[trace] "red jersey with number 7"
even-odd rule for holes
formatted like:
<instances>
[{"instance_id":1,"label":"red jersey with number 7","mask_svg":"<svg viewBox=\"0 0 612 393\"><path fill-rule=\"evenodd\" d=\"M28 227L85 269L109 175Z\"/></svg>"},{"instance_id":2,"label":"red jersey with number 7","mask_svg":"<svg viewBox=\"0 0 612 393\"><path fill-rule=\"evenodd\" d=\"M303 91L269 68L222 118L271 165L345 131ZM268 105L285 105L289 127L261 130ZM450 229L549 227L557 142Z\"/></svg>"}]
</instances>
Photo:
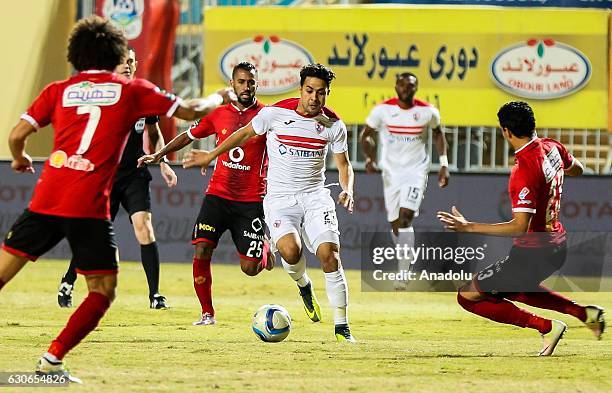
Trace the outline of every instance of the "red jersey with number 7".
<instances>
[{"instance_id":1,"label":"red jersey with number 7","mask_svg":"<svg viewBox=\"0 0 612 393\"><path fill-rule=\"evenodd\" d=\"M176 96L161 92L154 84L142 79L128 80L122 76L106 71L89 70L78 74L66 80L49 84L21 117L38 129L52 123L54 130L54 146L35 187L29 209L33 212L64 217L109 219L109 197L113 179L126 141L133 125L139 118L164 114L171 117L180 102Z\"/></svg>"},{"instance_id":2,"label":"red jersey with number 7","mask_svg":"<svg viewBox=\"0 0 612 393\"><path fill-rule=\"evenodd\" d=\"M570 169L574 163L574 158L561 143L553 139L536 137L515 152L515 165L512 170L509 182L509 195L511 200L513 213L520 212L533 213L528 232L548 233L544 238L545 243L557 244L565 240L565 230L559 218L562 189L564 177L564 170ZM529 247L540 246L543 242L543 237L534 235L523 238L515 245Z\"/></svg>"},{"instance_id":3,"label":"red jersey with number 7","mask_svg":"<svg viewBox=\"0 0 612 393\"><path fill-rule=\"evenodd\" d=\"M241 146L232 149L220 155L217 159L214 171L208 186L206 193L230 200L242 202L262 202L266 189L265 179L267 170L266 135L252 137ZM191 139L202 138L212 135L216 135L216 145L220 144L237 130L247 124L265 106L256 100L250 107L241 110L232 103L219 107L197 122L188 130L187 134Z\"/></svg>"}]
</instances>

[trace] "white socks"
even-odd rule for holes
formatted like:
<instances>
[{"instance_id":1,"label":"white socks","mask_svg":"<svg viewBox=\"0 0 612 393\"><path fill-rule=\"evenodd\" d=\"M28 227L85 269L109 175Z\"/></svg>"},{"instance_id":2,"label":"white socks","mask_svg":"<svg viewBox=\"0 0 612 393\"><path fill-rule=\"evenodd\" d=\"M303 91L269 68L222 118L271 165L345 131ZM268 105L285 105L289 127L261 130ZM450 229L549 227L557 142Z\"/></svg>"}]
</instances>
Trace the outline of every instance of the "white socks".
<instances>
[{"instance_id":1,"label":"white socks","mask_svg":"<svg viewBox=\"0 0 612 393\"><path fill-rule=\"evenodd\" d=\"M348 300L348 287L345 275L343 269L339 266L339 270L328 273L324 273L326 282L326 289L329 302L333 310L334 316L334 321L335 325L348 324L347 310ZM297 282L298 286L303 287L309 284L310 280L306 272L306 260L304 254L302 254L297 264L291 265L281 258L282 265L291 278Z\"/></svg>"},{"instance_id":2,"label":"white socks","mask_svg":"<svg viewBox=\"0 0 612 393\"><path fill-rule=\"evenodd\" d=\"M340 266L338 271L328 273L324 273L326 282L326 289L329 302L334 312L334 325L348 324L347 310L348 302L348 285L343 270Z\"/></svg>"},{"instance_id":3,"label":"white socks","mask_svg":"<svg viewBox=\"0 0 612 393\"><path fill-rule=\"evenodd\" d=\"M311 281L306 273L306 260L303 252L297 264L292 265L288 263L281 257L281 261L283 266L285 270L290 276L294 281L296 281L298 286L303 287L307 285Z\"/></svg>"},{"instance_id":4,"label":"white socks","mask_svg":"<svg viewBox=\"0 0 612 393\"><path fill-rule=\"evenodd\" d=\"M414 234L414 230L412 226L406 228L398 228L398 236L393 236L393 240L404 250L405 248L410 249L414 248L415 239ZM411 270L413 259L413 255L412 251L409 251L406 258L398 258L398 271ZM404 253L402 250L402 257Z\"/></svg>"}]
</instances>

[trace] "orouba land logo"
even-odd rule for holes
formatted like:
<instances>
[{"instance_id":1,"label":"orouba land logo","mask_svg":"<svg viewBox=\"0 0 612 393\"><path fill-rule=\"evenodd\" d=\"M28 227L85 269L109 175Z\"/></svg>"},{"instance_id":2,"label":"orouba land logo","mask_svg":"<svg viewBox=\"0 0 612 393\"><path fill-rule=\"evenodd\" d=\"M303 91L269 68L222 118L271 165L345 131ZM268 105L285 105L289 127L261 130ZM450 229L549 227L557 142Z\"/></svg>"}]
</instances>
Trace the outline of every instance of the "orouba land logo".
<instances>
[{"instance_id":1,"label":"orouba land logo","mask_svg":"<svg viewBox=\"0 0 612 393\"><path fill-rule=\"evenodd\" d=\"M252 62L258 70L259 82L258 94L265 95L274 95L290 91L299 86L299 71L304 65L314 62L312 56L306 49L291 41L284 40L277 36L266 36L258 35L252 39L241 41L226 49L220 57L220 72L224 81L231 79L231 75L234 65L244 61Z\"/></svg>"},{"instance_id":2,"label":"orouba land logo","mask_svg":"<svg viewBox=\"0 0 612 393\"><path fill-rule=\"evenodd\" d=\"M128 40L132 40L138 38L142 31L142 18L144 10L144 0L105 0L102 10L103 16L111 20L124 31L125 35Z\"/></svg>"},{"instance_id":3,"label":"orouba land logo","mask_svg":"<svg viewBox=\"0 0 612 393\"><path fill-rule=\"evenodd\" d=\"M544 100L558 98L572 94L583 88L589 80L591 75L591 65L589 60L582 52L568 45L549 39L531 39L526 42L517 44L502 50L497 54L491 64L491 76L493 80L502 90L519 97Z\"/></svg>"}]
</instances>

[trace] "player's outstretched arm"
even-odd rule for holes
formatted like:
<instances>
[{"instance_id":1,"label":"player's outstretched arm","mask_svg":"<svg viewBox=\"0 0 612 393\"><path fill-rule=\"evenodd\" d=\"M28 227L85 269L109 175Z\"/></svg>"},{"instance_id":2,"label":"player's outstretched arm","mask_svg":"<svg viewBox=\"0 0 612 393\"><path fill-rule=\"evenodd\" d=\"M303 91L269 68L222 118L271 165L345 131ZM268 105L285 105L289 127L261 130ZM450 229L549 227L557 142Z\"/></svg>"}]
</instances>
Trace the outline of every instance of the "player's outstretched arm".
<instances>
[{"instance_id":1,"label":"player's outstretched arm","mask_svg":"<svg viewBox=\"0 0 612 393\"><path fill-rule=\"evenodd\" d=\"M440 126L433 128L433 137L440 162L441 167L440 167L438 179L439 185L442 189L448 185L450 174L448 169L447 146L445 135Z\"/></svg>"},{"instance_id":2,"label":"player's outstretched arm","mask_svg":"<svg viewBox=\"0 0 612 393\"><path fill-rule=\"evenodd\" d=\"M150 147L155 151L161 150L164 146L164 138L162 133L159 127L159 122L154 124L146 124L147 132L149 139ZM169 187L174 187L177 183L177 178L176 174L167 161L160 161L160 170L162 177L168 186Z\"/></svg>"},{"instance_id":3,"label":"player's outstretched arm","mask_svg":"<svg viewBox=\"0 0 612 393\"><path fill-rule=\"evenodd\" d=\"M223 104L226 104L237 99L232 88L223 88L205 98L201 98L182 101L177 108L173 116L181 119L190 121L202 118L217 107Z\"/></svg>"},{"instance_id":4,"label":"player's outstretched arm","mask_svg":"<svg viewBox=\"0 0 612 393\"><path fill-rule=\"evenodd\" d=\"M193 141L189 137L187 131L185 131L174 138L169 142L165 145L157 150L154 154L144 155L138 159L138 166L142 166L144 164L158 163L168 154L179 150L188 145Z\"/></svg>"},{"instance_id":5,"label":"player's outstretched arm","mask_svg":"<svg viewBox=\"0 0 612 393\"><path fill-rule=\"evenodd\" d=\"M364 154L366 158L365 168L367 173L373 173L381 171L377 168L376 147L376 133L375 129L367 125L366 124L361 133L360 138L360 143Z\"/></svg>"},{"instance_id":6,"label":"player's outstretched arm","mask_svg":"<svg viewBox=\"0 0 612 393\"><path fill-rule=\"evenodd\" d=\"M11 166L14 171L21 173L27 172L34 173L34 169L32 165L32 159L25 151L26 141L29 136L36 131L36 128L28 122L24 120L20 120L15 127L14 127L9 135L8 143L13 159Z\"/></svg>"},{"instance_id":7,"label":"player's outstretched arm","mask_svg":"<svg viewBox=\"0 0 612 393\"><path fill-rule=\"evenodd\" d=\"M210 152L201 150L194 150L186 155L183 161L183 168L197 167L197 166L205 168L217 157L221 154L235 147L237 147L245 143L250 138L257 135L254 130L250 121L247 125L234 132L234 133L214 149Z\"/></svg>"},{"instance_id":8,"label":"player's outstretched arm","mask_svg":"<svg viewBox=\"0 0 612 393\"><path fill-rule=\"evenodd\" d=\"M450 212L437 211L437 217L444 225L445 229L457 232L462 232L479 233L492 235L515 234L522 234L527 232L532 217L532 213L522 212L515 212L512 220L505 222L492 224L471 222L464 217L454 205Z\"/></svg>"},{"instance_id":9,"label":"player's outstretched arm","mask_svg":"<svg viewBox=\"0 0 612 393\"><path fill-rule=\"evenodd\" d=\"M349 213L353 212L354 199L353 195L354 183L354 172L348 156L348 152L344 152L342 153L334 153L333 158L339 173L339 182L343 191L340 194L338 198L338 203L343 205L347 209Z\"/></svg>"}]
</instances>

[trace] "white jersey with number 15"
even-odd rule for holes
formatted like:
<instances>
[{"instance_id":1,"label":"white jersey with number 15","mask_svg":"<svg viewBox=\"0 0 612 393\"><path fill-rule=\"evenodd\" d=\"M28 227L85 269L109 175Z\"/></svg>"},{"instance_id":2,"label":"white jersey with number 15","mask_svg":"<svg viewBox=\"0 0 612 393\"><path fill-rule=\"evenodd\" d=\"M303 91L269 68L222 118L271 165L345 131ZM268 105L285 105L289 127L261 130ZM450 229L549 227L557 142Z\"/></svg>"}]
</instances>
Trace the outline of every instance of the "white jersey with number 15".
<instances>
[{"instance_id":1,"label":"white jersey with number 15","mask_svg":"<svg viewBox=\"0 0 612 393\"><path fill-rule=\"evenodd\" d=\"M428 164L428 158L425 141L427 128L430 127L434 128L440 126L440 114L437 108L424 101L414 100L414 106L409 109L404 109L399 106L397 98L393 98L374 107L366 120L366 124L379 132L382 151L378 161L380 168L389 175L398 176L416 170L427 170Z\"/></svg>"}]
</instances>

